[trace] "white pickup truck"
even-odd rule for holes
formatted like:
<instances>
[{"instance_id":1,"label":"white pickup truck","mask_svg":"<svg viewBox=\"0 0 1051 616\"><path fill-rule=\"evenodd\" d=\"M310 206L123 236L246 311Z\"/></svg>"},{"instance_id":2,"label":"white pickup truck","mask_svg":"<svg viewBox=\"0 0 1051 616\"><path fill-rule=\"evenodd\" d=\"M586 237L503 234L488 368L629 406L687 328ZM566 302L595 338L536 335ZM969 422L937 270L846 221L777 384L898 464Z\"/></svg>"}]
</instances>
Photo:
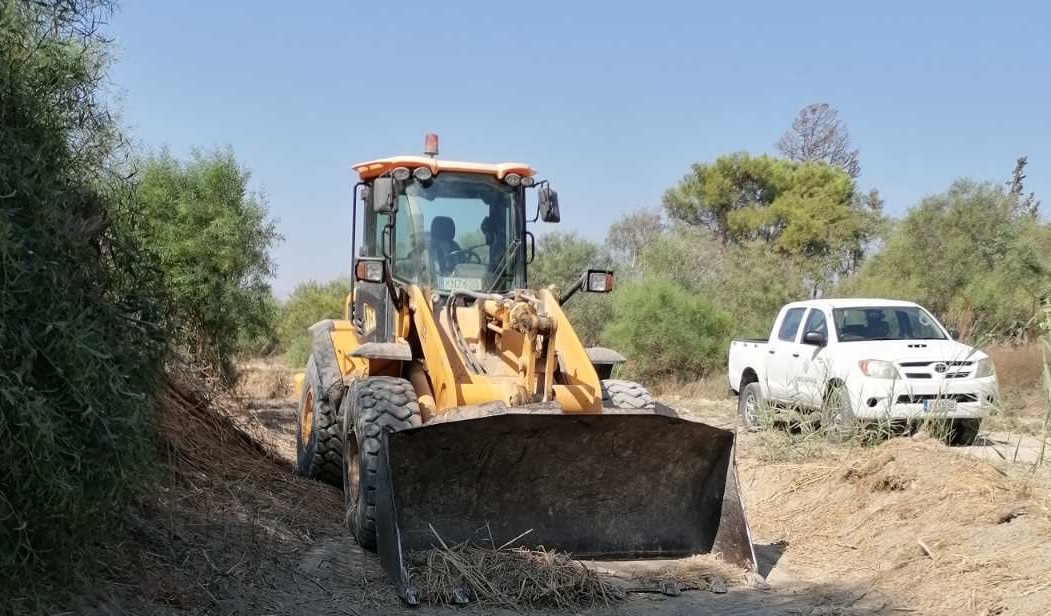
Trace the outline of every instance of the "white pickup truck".
<instances>
[{"instance_id":1,"label":"white pickup truck","mask_svg":"<svg viewBox=\"0 0 1051 616\"><path fill-rule=\"evenodd\" d=\"M729 389L738 394L738 411L743 423L754 430L763 420L761 413L769 408L776 415L787 411L818 419L831 435L846 435L860 425L886 422L910 426L937 421L952 444L970 444L977 438L981 421L997 403L999 392L994 367L987 355L975 348L955 341L955 336L922 307L914 303L881 299L822 299L788 304L781 309L768 340L732 340L728 356Z\"/></svg>"}]
</instances>

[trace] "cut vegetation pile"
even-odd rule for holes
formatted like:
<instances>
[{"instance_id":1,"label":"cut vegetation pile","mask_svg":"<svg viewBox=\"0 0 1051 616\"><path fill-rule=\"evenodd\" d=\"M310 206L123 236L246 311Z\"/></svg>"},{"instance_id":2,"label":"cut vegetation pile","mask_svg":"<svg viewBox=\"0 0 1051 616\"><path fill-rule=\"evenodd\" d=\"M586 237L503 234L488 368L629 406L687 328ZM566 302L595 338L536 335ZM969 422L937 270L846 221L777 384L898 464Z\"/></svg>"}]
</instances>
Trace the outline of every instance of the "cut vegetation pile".
<instances>
[{"instance_id":1,"label":"cut vegetation pile","mask_svg":"<svg viewBox=\"0 0 1051 616\"><path fill-rule=\"evenodd\" d=\"M991 614L1007 608L1011 614L1045 614L1051 612L1051 517L1046 482L1030 476L1008 476L1006 472L921 437L914 439L893 439L871 449L858 448L830 450L826 456L807 463L771 465L749 469L757 476L749 503L750 521L757 536L786 539L793 559L809 569L883 593L893 606L926 614Z\"/></svg>"}]
</instances>

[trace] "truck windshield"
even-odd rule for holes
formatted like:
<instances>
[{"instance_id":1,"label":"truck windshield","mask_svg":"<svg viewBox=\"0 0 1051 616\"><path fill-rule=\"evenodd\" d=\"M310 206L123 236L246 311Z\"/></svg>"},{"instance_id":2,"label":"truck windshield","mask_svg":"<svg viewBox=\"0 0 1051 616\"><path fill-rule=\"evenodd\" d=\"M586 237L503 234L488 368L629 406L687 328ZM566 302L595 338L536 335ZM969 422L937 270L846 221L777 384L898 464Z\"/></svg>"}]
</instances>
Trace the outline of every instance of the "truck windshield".
<instances>
[{"instance_id":1,"label":"truck windshield","mask_svg":"<svg viewBox=\"0 0 1051 616\"><path fill-rule=\"evenodd\" d=\"M394 261L393 274L401 279L429 286L436 290L505 291L514 287L521 267L522 254L519 227L521 189L508 186L490 175L444 172L425 182L412 179L399 197L395 223Z\"/></svg>"},{"instance_id":2,"label":"truck windshield","mask_svg":"<svg viewBox=\"0 0 1051 616\"><path fill-rule=\"evenodd\" d=\"M839 308L832 310L839 342L885 340L946 339L944 332L931 316L921 308L908 306L892 306L888 307L873 307Z\"/></svg>"}]
</instances>

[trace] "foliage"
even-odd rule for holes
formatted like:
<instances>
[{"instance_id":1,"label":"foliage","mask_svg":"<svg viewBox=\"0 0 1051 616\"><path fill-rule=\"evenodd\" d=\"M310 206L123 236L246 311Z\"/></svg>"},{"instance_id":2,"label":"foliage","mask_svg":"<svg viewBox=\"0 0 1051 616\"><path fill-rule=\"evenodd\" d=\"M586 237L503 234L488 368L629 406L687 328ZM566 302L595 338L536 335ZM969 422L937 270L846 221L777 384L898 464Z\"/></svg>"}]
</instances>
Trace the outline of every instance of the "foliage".
<instances>
[{"instance_id":1,"label":"foliage","mask_svg":"<svg viewBox=\"0 0 1051 616\"><path fill-rule=\"evenodd\" d=\"M701 378L713 371L721 369L729 339L731 320L728 314L716 308L699 294L687 291L671 281L655 278L632 282L614 295L613 317L602 335L616 348L629 358L628 370L643 383L668 377L686 380Z\"/></svg>"},{"instance_id":2,"label":"foliage","mask_svg":"<svg viewBox=\"0 0 1051 616\"><path fill-rule=\"evenodd\" d=\"M345 302L350 289L349 280L338 279L323 283L309 281L299 284L293 291L291 295L280 307L280 315L276 327L278 341L286 362L291 366L300 367L305 365L309 356L311 347L311 338L307 328L321 320L342 318L345 312Z\"/></svg>"},{"instance_id":3,"label":"foliage","mask_svg":"<svg viewBox=\"0 0 1051 616\"><path fill-rule=\"evenodd\" d=\"M776 143L777 151L787 159L800 162L821 162L839 168L853 178L857 178L860 173L860 165L857 149L853 149L846 124L839 118L838 111L826 103L814 103L806 106L799 111L790 128Z\"/></svg>"},{"instance_id":4,"label":"foliage","mask_svg":"<svg viewBox=\"0 0 1051 616\"><path fill-rule=\"evenodd\" d=\"M629 269L634 269L638 264L638 260L641 253L645 248L662 235L666 228L660 210L654 209L641 209L628 214L611 224L607 233L606 244L613 260Z\"/></svg>"},{"instance_id":5,"label":"foliage","mask_svg":"<svg viewBox=\"0 0 1051 616\"><path fill-rule=\"evenodd\" d=\"M611 260L600 246L573 233L552 232L537 238L537 251L535 259L529 270L529 286L539 288L553 285L562 291L578 279L587 268L602 268L611 266ZM566 301L564 308L577 334L587 346L598 344L602 328L608 320L612 309L609 295L579 292Z\"/></svg>"},{"instance_id":6,"label":"foliage","mask_svg":"<svg viewBox=\"0 0 1051 616\"><path fill-rule=\"evenodd\" d=\"M1022 191L1009 191L997 184L958 180L944 193L926 198L896 225L883 250L868 262L854 278L845 282L840 289L844 294L870 294L914 300L928 307L967 334L981 333L1001 337L1021 336L1032 328L1031 320L1043 300L1051 295L1051 230L1037 218L1031 208L1032 200L1021 197Z\"/></svg>"},{"instance_id":7,"label":"foliage","mask_svg":"<svg viewBox=\"0 0 1051 616\"><path fill-rule=\"evenodd\" d=\"M167 304L156 264L128 231L143 223L123 176L113 172L119 139L99 93L107 65L107 47L93 26L106 11L105 3L87 1L17 1L0 3L0 277L0 496L0 587L4 588L1 610L24 613L39 609L57 583L65 584L78 570L86 547L107 539L133 497L148 483L153 470L152 399L160 381L165 345Z\"/></svg>"},{"instance_id":8,"label":"foliage","mask_svg":"<svg viewBox=\"0 0 1051 616\"><path fill-rule=\"evenodd\" d=\"M807 265L805 275L814 296L857 268L867 248L882 230L881 202L876 194L859 197L853 179L841 170L824 163L810 162L797 163L767 156L752 157L745 152L719 157L712 163L694 165L691 172L675 187L664 193L664 207L675 220L709 229L725 247L739 246L750 242L761 241L783 256L797 259Z\"/></svg>"},{"instance_id":9,"label":"foliage","mask_svg":"<svg viewBox=\"0 0 1051 616\"><path fill-rule=\"evenodd\" d=\"M176 307L175 315L184 333L183 340L198 357L211 359L214 364L226 370L241 341L267 336L275 318L269 281L273 268L268 252L279 238L262 200L247 193L249 174L236 160L231 151L206 154L195 152L188 162L180 162L165 152L145 158L139 165L138 194L145 208L145 221L135 229L141 240L159 255Z\"/></svg>"}]
</instances>

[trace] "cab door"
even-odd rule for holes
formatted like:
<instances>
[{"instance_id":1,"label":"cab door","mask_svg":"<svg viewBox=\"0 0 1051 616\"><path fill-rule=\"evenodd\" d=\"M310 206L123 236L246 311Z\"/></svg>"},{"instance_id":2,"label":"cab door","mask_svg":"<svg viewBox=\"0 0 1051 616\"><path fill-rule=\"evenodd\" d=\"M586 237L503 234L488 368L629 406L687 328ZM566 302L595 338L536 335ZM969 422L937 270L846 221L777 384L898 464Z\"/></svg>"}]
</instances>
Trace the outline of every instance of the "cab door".
<instances>
[{"instance_id":1,"label":"cab door","mask_svg":"<svg viewBox=\"0 0 1051 616\"><path fill-rule=\"evenodd\" d=\"M808 313L799 335L798 354L796 372L797 376L796 385L800 395L800 404L814 408L818 408L823 404L824 390L824 384L828 381L830 366L828 359L827 342L831 336L828 326L828 320L824 311L819 308L812 308ZM804 336L809 332L816 332L824 335L826 342L825 346L803 343Z\"/></svg>"},{"instance_id":2,"label":"cab door","mask_svg":"<svg viewBox=\"0 0 1051 616\"><path fill-rule=\"evenodd\" d=\"M766 377L768 381L767 386L770 397L774 400L782 402L790 402L796 398L792 391L799 351L798 338L806 308L802 307L794 307L786 310L783 315L774 337L769 341L768 350Z\"/></svg>"}]
</instances>

